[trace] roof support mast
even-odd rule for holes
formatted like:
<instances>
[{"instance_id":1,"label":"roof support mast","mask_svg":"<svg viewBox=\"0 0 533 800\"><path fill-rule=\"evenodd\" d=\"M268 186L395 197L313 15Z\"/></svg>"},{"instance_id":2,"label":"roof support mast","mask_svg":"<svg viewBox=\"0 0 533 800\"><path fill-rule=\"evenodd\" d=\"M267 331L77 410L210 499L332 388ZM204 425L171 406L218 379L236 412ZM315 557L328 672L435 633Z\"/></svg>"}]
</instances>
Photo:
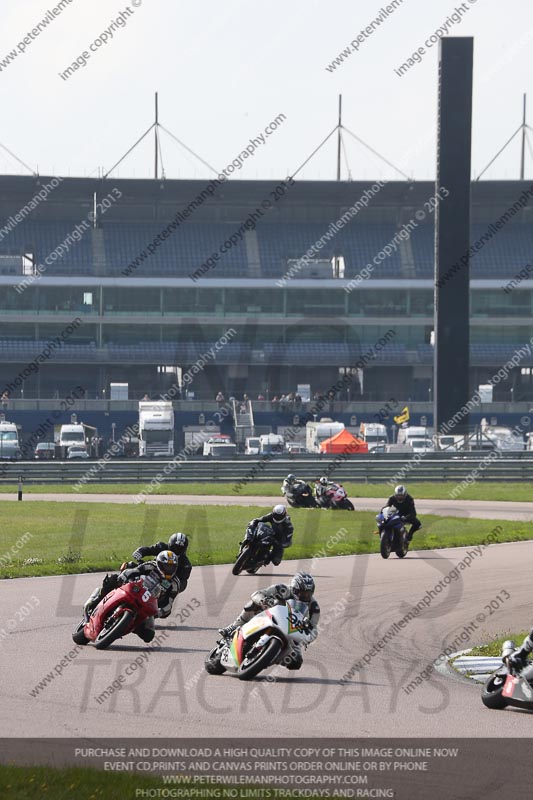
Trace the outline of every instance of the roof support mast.
<instances>
[{"instance_id":1,"label":"roof support mast","mask_svg":"<svg viewBox=\"0 0 533 800\"><path fill-rule=\"evenodd\" d=\"M155 115L154 136L154 140L155 152L154 156L155 160L154 169L154 176L155 180L158 180L158 123L158 92L155 92Z\"/></svg>"},{"instance_id":2,"label":"roof support mast","mask_svg":"<svg viewBox=\"0 0 533 800\"><path fill-rule=\"evenodd\" d=\"M526 95L524 92L523 99L523 110L522 133L521 162L520 169L520 179L524 181L525 165L525 155L526 133L527 128L526 115Z\"/></svg>"},{"instance_id":3,"label":"roof support mast","mask_svg":"<svg viewBox=\"0 0 533 800\"><path fill-rule=\"evenodd\" d=\"M342 130L342 96L340 93L339 97L338 110L338 126L337 130L338 134L337 141L337 171L336 180L340 182L341 176L341 152L342 136L341 138Z\"/></svg>"}]
</instances>

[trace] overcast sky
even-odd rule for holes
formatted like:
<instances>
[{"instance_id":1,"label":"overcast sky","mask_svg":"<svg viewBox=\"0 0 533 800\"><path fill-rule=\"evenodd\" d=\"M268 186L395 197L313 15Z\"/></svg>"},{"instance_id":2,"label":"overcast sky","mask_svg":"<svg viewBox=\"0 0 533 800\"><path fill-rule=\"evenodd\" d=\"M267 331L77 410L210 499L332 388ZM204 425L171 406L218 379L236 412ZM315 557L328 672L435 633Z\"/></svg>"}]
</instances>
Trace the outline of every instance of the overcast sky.
<instances>
[{"instance_id":1,"label":"overcast sky","mask_svg":"<svg viewBox=\"0 0 533 800\"><path fill-rule=\"evenodd\" d=\"M343 94L343 124L415 179L434 179L438 44L428 48L423 44L461 4L445 0L404 0L333 72L325 68L379 15L387 0L272 0L264 6L244 0L130 0L124 27L116 27L111 40L91 52L90 46L128 6L121 0L74 0L37 36L24 46L23 39L55 4L52 0L2 0L0 35L0 95L2 114L0 142L41 174L84 176L108 170L153 122L153 93L159 90L160 122L217 169L223 168L280 113L287 119L232 176L247 179L270 179L292 174L336 124L338 93ZM461 21L448 26L448 35L475 36L473 139L472 165L475 178L521 122L523 92L530 93L530 122L533 128L533 6L530 0L465 0ZM162 133L163 162L167 178L208 178L211 173ZM353 180L399 176L346 135L348 162ZM113 174L118 177L149 177L153 175L153 140L150 136ZM298 176L307 179L334 179L337 143L332 138ZM493 179L519 178L519 136L484 176ZM26 171L4 151L0 149L0 171L7 175ZM91 54L86 64L64 81L60 76L84 50ZM394 72L420 47L424 48L423 58L400 77ZM533 178L533 157L527 152L526 177ZM9 62L4 60L13 49L19 53Z\"/></svg>"}]
</instances>

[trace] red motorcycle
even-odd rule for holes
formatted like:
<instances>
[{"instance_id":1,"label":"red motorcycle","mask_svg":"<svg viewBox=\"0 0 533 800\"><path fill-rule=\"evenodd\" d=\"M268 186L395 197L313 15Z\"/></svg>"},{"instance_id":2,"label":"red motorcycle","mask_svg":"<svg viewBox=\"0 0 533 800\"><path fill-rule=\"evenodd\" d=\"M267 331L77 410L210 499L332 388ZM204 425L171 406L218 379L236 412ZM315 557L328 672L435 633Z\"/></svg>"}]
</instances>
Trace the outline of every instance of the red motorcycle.
<instances>
[{"instance_id":1,"label":"red motorcycle","mask_svg":"<svg viewBox=\"0 0 533 800\"><path fill-rule=\"evenodd\" d=\"M115 641L133 631L143 623L148 617L157 615L158 607L157 599L161 591L162 586L160 581L147 574L142 576L136 580L125 584L109 592L99 603L87 622L81 621L72 635L73 640L76 644L84 645L92 641L97 649L105 649Z\"/></svg>"},{"instance_id":2,"label":"red motorcycle","mask_svg":"<svg viewBox=\"0 0 533 800\"><path fill-rule=\"evenodd\" d=\"M317 489L319 489L319 483L315 490L316 500L319 507L323 508L347 510L354 511L354 506L348 497L345 488L339 483L330 484L325 491L320 493Z\"/></svg>"}]
</instances>

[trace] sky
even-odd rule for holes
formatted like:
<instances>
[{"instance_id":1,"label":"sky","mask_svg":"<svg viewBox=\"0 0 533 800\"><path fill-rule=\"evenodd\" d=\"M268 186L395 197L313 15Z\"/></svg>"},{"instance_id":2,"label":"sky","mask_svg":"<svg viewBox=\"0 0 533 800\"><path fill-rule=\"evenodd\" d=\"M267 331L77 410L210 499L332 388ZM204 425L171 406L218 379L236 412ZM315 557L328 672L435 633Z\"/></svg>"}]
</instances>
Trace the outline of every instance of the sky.
<instances>
[{"instance_id":1,"label":"sky","mask_svg":"<svg viewBox=\"0 0 533 800\"><path fill-rule=\"evenodd\" d=\"M522 93L529 93L530 123L533 129L533 6L530 0L516 0L503 6L499 0L400 0L388 16L381 12L388 0L272 0L263 6L243 0L129 0L73 0L34 37L25 38L59 0L2 0L0 34L0 142L40 175L95 176L110 169L154 121L154 92L159 92L160 122L218 171L231 162L281 114L285 118L233 175L237 179L278 179L294 173L337 123L338 94L343 96L343 124L415 180L435 179L438 43L424 44L440 27L445 35L474 36L474 78L472 172L475 179L522 121ZM362 180L401 177L346 133L342 179ZM162 131L161 146L166 178L211 178L212 172ZM153 177L153 138L152 133L112 174L116 177ZM336 141L334 136L300 172L299 179L332 180L336 173ZM510 179L519 178L520 137L516 139L482 178ZM25 175L29 171L0 148L0 173ZM395 71L421 47L423 52L400 77ZM381 13L382 20L369 36L358 36ZM334 69L326 69L346 47L351 53ZM533 154L526 151L526 178L533 178ZM85 62L64 79L60 76L78 59ZM98 38L107 31L107 43Z\"/></svg>"}]
</instances>

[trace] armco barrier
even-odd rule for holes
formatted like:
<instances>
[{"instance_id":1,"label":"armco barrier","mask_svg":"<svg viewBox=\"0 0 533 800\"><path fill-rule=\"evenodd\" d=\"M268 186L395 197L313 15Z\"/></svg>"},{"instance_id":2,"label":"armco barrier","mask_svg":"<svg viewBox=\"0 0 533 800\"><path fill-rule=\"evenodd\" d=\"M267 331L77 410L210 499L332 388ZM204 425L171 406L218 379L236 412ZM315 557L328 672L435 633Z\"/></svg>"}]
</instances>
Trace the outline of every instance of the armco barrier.
<instances>
[{"instance_id":1,"label":"armco barrier","mask_svg":"<svg viewBox=\"0 0 533 800\"><path fill-rule=\"evenodd\" d=\"M218 481L234 484L268 480L281 480L290 472L311 481L325 474L342 482L388 482L405 469L399 480L405 483L424 481L440 481L457 482L465 479L477 469L479 481L533 481L533 451L504 455L487 461L487 453L458 456L451 454L429 454L410 465L411 459L402 454L365 455L342 458L330 455L318 456L273 457L265 460L257 456L238 456L231 460L193 457L162 474L168 460L113 459L102 469L96 469L96 461L50 461L0 462L0 484L16 485L21 475L25 483L72 484L87 476L86 484L129 482L144 483L161 474L164 482L197 482Z\"/></svg>"}]
</instances>

